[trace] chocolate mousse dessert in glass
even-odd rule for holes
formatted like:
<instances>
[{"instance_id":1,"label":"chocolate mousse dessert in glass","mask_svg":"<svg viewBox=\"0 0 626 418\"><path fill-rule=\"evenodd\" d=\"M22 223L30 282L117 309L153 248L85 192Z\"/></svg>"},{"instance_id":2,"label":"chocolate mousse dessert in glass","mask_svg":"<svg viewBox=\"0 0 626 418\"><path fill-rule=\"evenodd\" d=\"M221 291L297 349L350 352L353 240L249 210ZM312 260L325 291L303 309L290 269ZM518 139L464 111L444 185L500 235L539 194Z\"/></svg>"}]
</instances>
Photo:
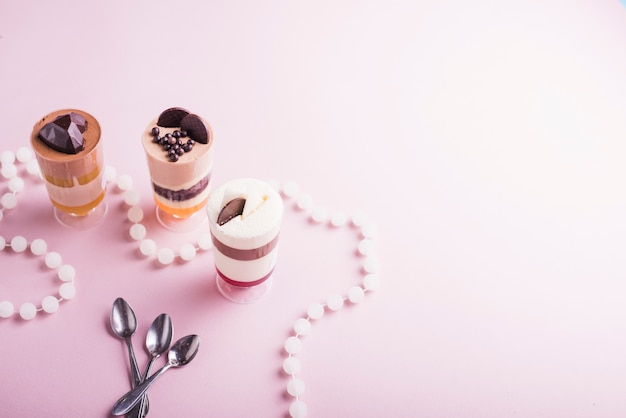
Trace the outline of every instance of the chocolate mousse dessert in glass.
<instances>
[{"instance_id":1,"label":"chocolate mousse dessert in glass","mask_svg":"<svg viewBox=\"0 0 626 418\"><path fill-rule=\"evenodd\" d=\"M49 197L54 207L55 218L62 224L77 229L88 229L97 225L102 221L107 209L104 199L106 191L104 176L104 161L101 140L101 129L97 120L87 112L75 109L63 109L51 113L45 116L36 123L31 134L31 145L35 153Z\"/></svg>"},{"instance_id":2,"label":"chocolate mousse dessert in glass","mask_svg":"<svg viewBox=\"0 0 626 418\"><path fill-rule=\"evenodd\" d=\"M270 289L278 252L279 235L284 208L282 199L278 192L267 183L251 178L228 181L211 193L207 207L209 226L214 248L213 252L216 271L217 286L223 296L232 301L240 303L254 302L266 294Z\"/></svg>"},{"instance_id":3,"label":"chocolate mousse dessert in glass","mask_svg":"<svg viewBox=\"0 0 626 418\"><path fill-rule=\"evenodd\" d=\"M211 179L213 134L209 123L202 118L182 108L174 107L165 110L156 118L148 124L142 136L142 142L146 153L156 209L157 219L167 229L179 232L189 232L207 220L203 209L209 196Z\"/></svg>"}]
</instances>

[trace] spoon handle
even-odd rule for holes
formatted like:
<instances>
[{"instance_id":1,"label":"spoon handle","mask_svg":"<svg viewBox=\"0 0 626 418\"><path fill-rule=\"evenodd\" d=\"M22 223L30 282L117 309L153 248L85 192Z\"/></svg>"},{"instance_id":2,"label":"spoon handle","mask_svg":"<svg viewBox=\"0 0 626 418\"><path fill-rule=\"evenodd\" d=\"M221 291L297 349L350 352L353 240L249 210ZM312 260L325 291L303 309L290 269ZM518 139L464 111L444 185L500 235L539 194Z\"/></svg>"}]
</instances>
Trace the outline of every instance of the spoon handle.
<instances>
[{"instance_id":1,"label":"spoon handle","mask_svg":"<svg viewBox=\"0 0 626 418\"><path fill-rule=\"evenodd\" d=\"M130 338L125 339L127 346L129 355L131 372L132 377L131 388L134 388L140 384L143 380L141 376L135 354L133 349L132 342ZM142 402L142 406L139 406L131 411L130 410L129 418L143 418L148 412L149 406L147 395L142 398L146 399Z\"/></svg>"},{"instance_id":2,"label":"spoon handle","mask_svg":"<svg viewBox=\"0 0 626 418\"><path fill-rule=\"evenodd\" d=\"M142 383L121 397L115 404L112 411L113 415L119 416L128 413L142 398L148 389L156 379L168 369L172 367L172 363L168 363L160 369Z\"/></svg>"},{"instance_id":3,"label":"spoon handle","mask_svg":"<svg viewBox=\"0 0 626 418\"><path fill-rule=\"evenodd\" d=\"M148 410L147 409L148 398L147 397L147 393L143 395L139 404L139 416L142 418L146 415L147 415ZM148 378L155 360L158 356L151 356L148 365L146 369L145 374L142 380L143 381Z\"/></svg>"}]
</instances>

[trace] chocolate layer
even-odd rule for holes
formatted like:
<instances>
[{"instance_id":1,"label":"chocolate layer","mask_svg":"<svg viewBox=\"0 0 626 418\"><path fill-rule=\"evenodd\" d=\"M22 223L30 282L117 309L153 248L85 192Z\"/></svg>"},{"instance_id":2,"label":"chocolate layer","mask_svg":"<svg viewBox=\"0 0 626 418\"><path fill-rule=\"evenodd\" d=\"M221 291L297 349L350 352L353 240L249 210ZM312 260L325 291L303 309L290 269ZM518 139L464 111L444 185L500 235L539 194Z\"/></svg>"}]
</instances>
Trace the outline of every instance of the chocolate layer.
<instances>
[{"instance_id":1,"label":"chocolate layer","mask_svg":"<svg viewBox=\"0 0 626 418\"><path fill-rule=\"evenodd\" d=\"M235 260L246 261L252 261L263 257L270 253L277 245L279 236L278 234L268 243L260 247L251 249L239 249L228 246L219 241L212 233L211 236L214 247L224 255Z\"/></svg>"},{"instance_id":2,"label":"chocolate layer","mask_svg":"<svg viewBox=\"0 0 626 418\"><path fill-rule=\"evenodd\" d=\"M253 281L247 282L243 282L231 279L225 275L216 267L216 271L219 277L228 283L234 286L241 287L250 287L258 285L266 281L273 274L274 268L271 269L270 272L265 275L259 279Z\"/></svg>"},{"instance_id":3,"label":"chocolate layer","mask_svg":"<svg viewBox=\"0 0 626 418\"><path fill-rule=\"evenodd\" d=\"M183 201L191 199L203 192L207 187L209 183L210 179L210 175L208 175L200 180L200 181L191 187L187 189L173 190L162 187L157 185L153 182L153 189L156 194L165 198L172 201Z\"/></svg>"}]
</instances>

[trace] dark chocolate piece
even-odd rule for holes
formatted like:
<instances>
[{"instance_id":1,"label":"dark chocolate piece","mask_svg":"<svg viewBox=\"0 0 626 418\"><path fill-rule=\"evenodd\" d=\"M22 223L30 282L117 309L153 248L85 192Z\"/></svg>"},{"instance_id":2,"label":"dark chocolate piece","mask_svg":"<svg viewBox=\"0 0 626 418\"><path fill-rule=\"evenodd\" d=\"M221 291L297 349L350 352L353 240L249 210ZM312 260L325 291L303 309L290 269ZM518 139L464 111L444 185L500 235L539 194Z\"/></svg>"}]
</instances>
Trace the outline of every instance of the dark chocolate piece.
<instances>
[{"instance_id":1,"label":"dark chocolate piece","mask_svg":"<svg viewBox=\"0 0 626 418\"><path fill-rule=\"evenodd\" d=\"M238 216L242 215L246 200L245 198L235 198L227 203L221 210L218 216L217 223L221 226L225 224L234 218Z\"/></svg>"},{"instance_id":2,"label":"dark chocolate piece","mask_svg":"<svg viewBox=\"0 0 626 418\"><path fill-rule=\"evenodd\" d=\"M70 112L69 114L62 115L56 118L53 122L64 129L68 130L68 129L73 122L78 128L81 134L85 132L87 126L87 122L84 117L79 114L74 112Z\"/></svg>"},{"instance_id":3,"label":"dark chocolate piece","mask_svg":"<svg viewBox=\"0 0 626 418\"><path fill-rule=\"evenodd\" d=\"M181 127L181 121L190 113L187 110L179 107L174 107L164 110L160 115L157 121L158 126L170 128L175 127Z\"/></svg>"},{"instance_id":4,"label":"dark chocolate piece","mask_svg":"<svg viewBox=\"0 0 626 418\"><path fill-rule=\"evenodd\" d=\"M85 141L82 134L85 130L87 124L84 118L73 112L72 113L60 116L52 122L47 124L42 127L38 134L38 138L48 146L60 152L68 154L76 154L85 148Z\"/></svg>"},{"instance_id":5,"label":"dark chocolate piece","mask_svg":"<svg viewBox=\"0 0 626 418\"><path fill-rule=\"evenodd\" d=\"M193 114L189 114L182 119L180 126L182 131L186 131L187 135L192 139L197 142L205 144L209 143L211 139L209 136L209 130L203 121L199 116Z\"/></svg>"}]
</instances>

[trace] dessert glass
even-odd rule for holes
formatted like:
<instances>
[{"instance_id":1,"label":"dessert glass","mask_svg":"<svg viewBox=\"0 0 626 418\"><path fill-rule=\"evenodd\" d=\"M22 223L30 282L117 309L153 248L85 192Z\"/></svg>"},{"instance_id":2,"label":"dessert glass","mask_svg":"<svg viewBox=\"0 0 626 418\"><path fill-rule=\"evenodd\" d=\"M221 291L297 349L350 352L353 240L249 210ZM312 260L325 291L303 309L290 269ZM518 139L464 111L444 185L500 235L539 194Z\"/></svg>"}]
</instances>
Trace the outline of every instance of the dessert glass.
<instances>
[{"instance_id":1,"label":"dessert glass","mask_svg":"<svg viewBox=\"0 0 626 418\"><path fill-rule=\"evenodd\" d=\"M206 221L205 207L210 191L212 164L212 152L213 134L210 126L206 120L181 108L171 108L166 110L148 124L142 135L142 143L146 154L158 221L167 229L178 232L186 232L196 229Z\"/></svg>"},{"instance_id":2,"label":"dessert glass","mask_svg":"<svg viewBox=\"0 0 626 418\"><path fill-rule=\"evenodd\" d=\"M87 112L75 109L63 109L48 114L36 123L31 134L31 145L35 153L48 194L54 208L54 216L61 224L80 230L90 229L101 223L107 211L107 206L104 200L106 192L106 182L104 178L104 161L101 138L101 128L97 120Z\"/></svg>"},{"instance_id":3,"label":"dessert glass","mask_svg":"<svg viewBox=\"0 0 626 418\"><path fill-rule=\"evenodd\" d=\"M279 235L284 209L282 199L277 191L268 184L255 179L246 178L229 181L212 192L207 205L210 232L213 243L213 251L217 286L223 296L232 301L240 303L254 302L266 294L272 286L272 277L277 259Z\"/></svg>"}]
</instances>

